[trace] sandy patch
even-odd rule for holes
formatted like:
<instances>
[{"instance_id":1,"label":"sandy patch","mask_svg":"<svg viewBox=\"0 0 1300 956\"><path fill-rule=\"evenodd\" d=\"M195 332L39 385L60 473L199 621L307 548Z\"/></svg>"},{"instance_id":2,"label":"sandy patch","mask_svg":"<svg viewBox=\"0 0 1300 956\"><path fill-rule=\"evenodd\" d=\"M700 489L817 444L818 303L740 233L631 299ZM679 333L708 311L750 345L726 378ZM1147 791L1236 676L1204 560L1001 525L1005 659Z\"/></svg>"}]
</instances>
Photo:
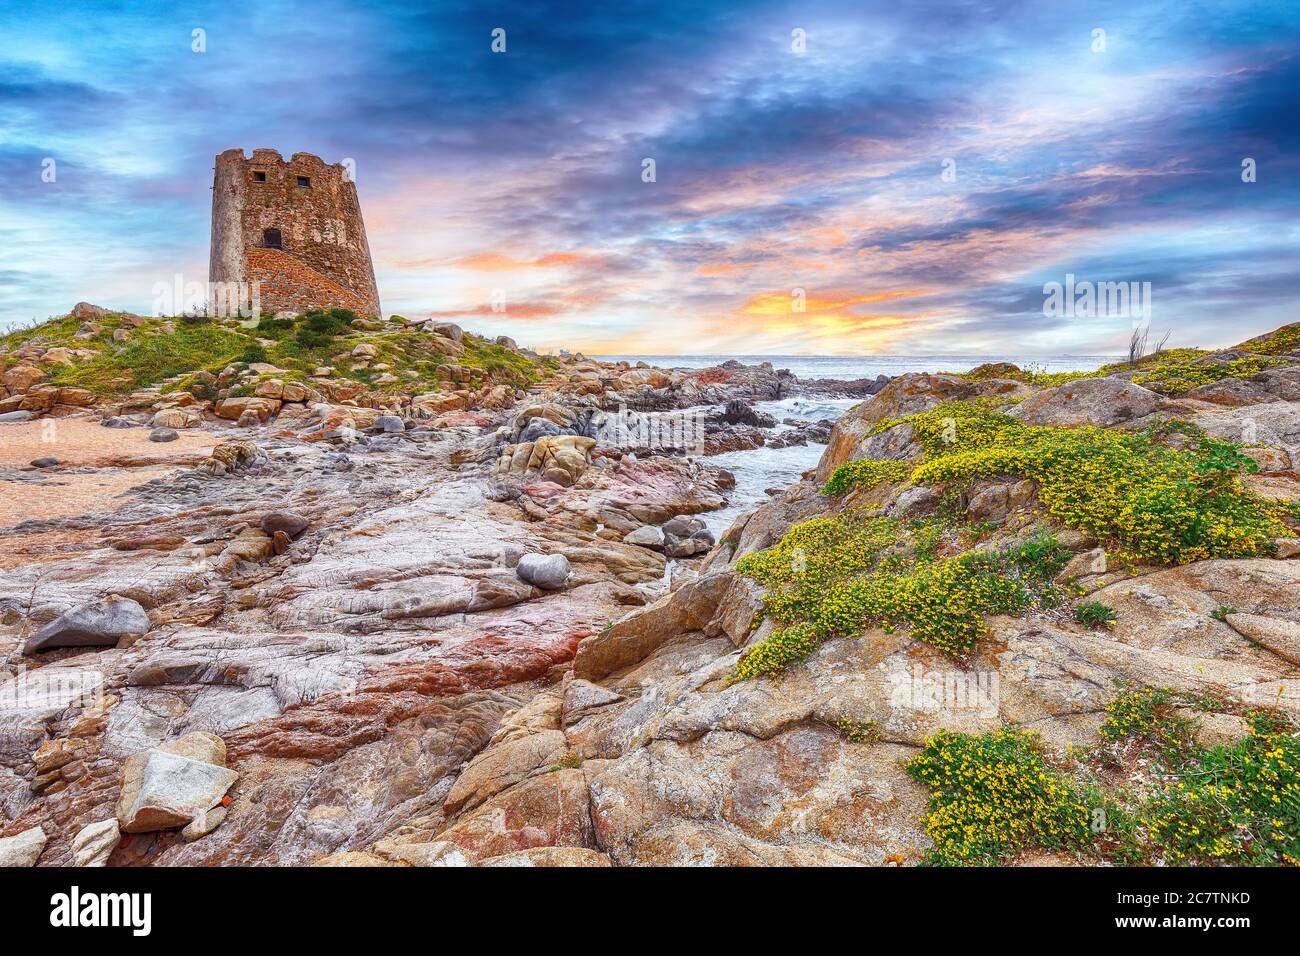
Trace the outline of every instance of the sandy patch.
<instances>
[{"instance_id":1,"label":"sandy patch","mask_svg":"<svg viewBox=\"0 0 1300 956\"><path fill-rule=\"evenodd\" d=\"M130 465L133 458L143 464L163 464L191 459L196 452L209 450L219 441L212 433L195 430L179 430L177 440L166 443L149 442L149 428L116 429L104 427L93 421L76 418L45 419L19 423L0 423L0 467L23 467L34 459L50 456L59 458L63 465Z\"/></svg>"},{"instance_id":2,"label":"sandy patch","mask_svg":"<svg viewBox=\"0 0 1300 956\"><path fill-rule=\"evenodd\" d=\"M89 420L64 418L0 425L0 469L26 469L30 461L47 455L60 459L61 465L41 471L42 481L0 481L0 528L8 528L22 521L115 511L123 504L119 497L133 488L185 465L193 465L208 455L218 439L208 431L180 431L178 439L167 443L149 442L147 428L109 429ZM104 470L79 475L66 470L73 467L96 467Z\"/></svg>"},{"instance_id":3,"label":"sandy patch","mask_svg":"<svg viewBox=\"0 0 1300 956\"><path fill-rule=\"evenodd\" d=\"M115 511L124 504L117 497L133 488L173 470L172 466L151 466L142 468L118 469L90 474L52 474L41 482L14 482L0 480L0 528L8 528L22 521Z\"/></svg>"}]
</instances>

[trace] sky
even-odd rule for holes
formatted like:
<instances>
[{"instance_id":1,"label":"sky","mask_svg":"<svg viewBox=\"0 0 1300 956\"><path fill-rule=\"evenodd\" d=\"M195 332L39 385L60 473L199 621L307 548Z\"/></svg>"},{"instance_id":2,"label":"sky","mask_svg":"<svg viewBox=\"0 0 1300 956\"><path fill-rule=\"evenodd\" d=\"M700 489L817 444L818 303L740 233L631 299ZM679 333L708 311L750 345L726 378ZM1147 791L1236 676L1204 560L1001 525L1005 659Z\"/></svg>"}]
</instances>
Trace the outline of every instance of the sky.
<instances>
[{"instance_id":1,"label":"sky","mask_svg":"<svg viewBox=\"0 0 1300 956\"><path fill-rule=\"evenodd\" d=\"M1136 322L1175 345L1224 346L1300 318L1300 4L1282 2L1032 2L620 0L616 3L223 0L214 3L3 0L0 4L0 327L65 313L79 300L147 314L157 282L206 280L213 156L231 146L312 152L331 162L352 160L385 314L438 317L549 351L563 347L595 354L1066 355L1122 353ZM1047 286L1090 283L1150 283L1149 312L1046 308Z\"/></svg>"}]
</instances>

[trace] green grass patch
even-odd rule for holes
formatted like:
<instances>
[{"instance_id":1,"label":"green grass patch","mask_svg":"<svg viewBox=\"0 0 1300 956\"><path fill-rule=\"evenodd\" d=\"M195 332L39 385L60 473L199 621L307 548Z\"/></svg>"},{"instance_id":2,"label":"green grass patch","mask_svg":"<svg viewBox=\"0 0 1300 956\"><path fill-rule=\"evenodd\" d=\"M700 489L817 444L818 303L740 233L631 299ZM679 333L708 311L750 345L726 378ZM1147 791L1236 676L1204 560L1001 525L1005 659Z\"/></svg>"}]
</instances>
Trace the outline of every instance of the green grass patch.
<instances>
[{"instance_id":1,"label":"green grass patch","mask_svg":"<svg viewBox=\"0 0 1300 956\"><path fill-rule=\"evenodd\" d=\"M1089 627L1101 627L1112 628L1118 619L1114 610L1098 601L1089 602L1081 602L1074 607L1075 619Z\"/></svg>"},{"instance_id":2,"label":"green grass patch","mask_svg":"<svg viewBox=\"0 0 1300 956\"><path fill-rule=\"evenodd\" d=\"M107 395L155 385L168 378L201 369L216 372L237 359L250 343L249 337L214 324L178 325L174 333L150 335L139 334L123 345L105 348L96 356L73 366L57 368L51 375L51 383L84 388ZM132 384L128 386L115 386L113 379L128 379Z\"/></svg>"}]
</instances>

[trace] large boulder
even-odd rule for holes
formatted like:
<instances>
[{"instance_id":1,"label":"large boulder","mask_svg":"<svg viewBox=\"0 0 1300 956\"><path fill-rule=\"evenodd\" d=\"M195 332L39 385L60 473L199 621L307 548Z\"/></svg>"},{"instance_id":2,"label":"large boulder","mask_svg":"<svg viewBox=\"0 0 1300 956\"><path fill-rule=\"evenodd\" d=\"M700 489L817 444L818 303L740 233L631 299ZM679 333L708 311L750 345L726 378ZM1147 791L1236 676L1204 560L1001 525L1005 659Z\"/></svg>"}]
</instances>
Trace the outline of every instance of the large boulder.
<instances>
[{"instance_id":1,"label":"large boulder","mask_svg":"<svg viewBox=\"0 0 1300 956\"><path fill-rule=\"evenodd\" d=\"M1191 417L1192 422L1214 437L1248 445L1264 445L1289 449L1300 443L1300 402L1275 401L1228 409L1199 412Z\"/></svg>"},{"instance_id":2,"label":"large boulder","mask_svg":"<svg viewBox=\"0 0 1300 956\"><path fill-rule=\"evenodd\" d=\"M12 394L24 393L33 386L43 381L46 376L45 372L32 366L22 365L17 365L5 371L3 375L3 385Z\"/></svg>"},{"instance_id":3,"label":"large boulder","mask_svg":"<svg viewBox=\"0 0 1300 956\"><path fill-rule=\"evenodd\" d=\"M132 755L125 764L121 793L115 812L123 833L138 833L186 826L219 807L226 793L238 778L238 774L225 767L225 744L212 734L199 732L190 734L151 750Z\"/></svg>"},{"instance_id":4,"label":"large boulder","mask_svg":"<svg viewBox=\"0 0 1300 956\"><path fill-rule=\"evenodd\" d=\"M428 330L451 340L457 343L461 343L464 336L464 331L460 326L454 323L444 322L433 322L432 327Z\"/></svg>"},{"instance_id":5,"label":"large boulder","mask_svg":"<svg viewBox=\"0 0 1300 956\"><path fill-rule=\"evenodd\" d=\"M81 605L61 615L38 630L26 643L24 652L29 654L54 648L115 646L122 638L143 636L150 630L149 618L143 607L137 601L112 595L106 599Z\"/></svg>"},{"instance_id":6,"label":"large boulder","mask_svg":"<svg viewBox=\"0 0 1300 956\"><path fill-rule=\"evenodd\" d=\"M595 439L573 435L557 435L539 438L535 441L506 445L502 451L496 465L496 473L501 474L512 474L539 473L567 487L584 474L590 464L590 453L596 443Z\"/></svg>"},{"instance_id":7,"label":"large boulder","mask_svg":"<svg viewBox=\"0 0 1300 956\"><path fill-rule=\"evenodd\" d=\"M750 405L740 400L731 400L726 404L721 418L726 424L736 425L740 424L763 428L773 428L776 423L774 417L766 413L757 411Z\"/></svg>"},{"instance_id":8,"label":"large boulder","mask_svg":"<svg viewBox=\"0 0 1300 956\"><path fill-rule=\"evenodd\" d=\"M261 529L267 534L273 536L278 532L282 532L291 538L297 538L310 524L309 519L296 513L287 511L272 511L263 516L260 522Z\"/></svg>"},{"instance_id":9,"label":"large boulder","mask_svg":"<svg viewBox=\"0 0 1300 956\"><path fill-rule=\"evenodd\" d=\"M1013 417L1029 425L1083 426L1115 427L1140 420L1158 410L1162 404L1162 398L1153 391L1121 378L1108 377L1096 379L1084 379L1041 391L1029 396L1008 412Z\"/></svg>"},{"instance_id":10,"label":"large boulder","mask_svg":"<svg viewBox=\"0 0 1300 956\"><path fill-rule=\"evenodd\" d=\"M645 525L624 536L623 543L635 545L662 552L665 546L666 540L665 534L662 528L652 525Z\"/></svg>"},{"instance_id":11,"label":"large boulder","mask_svg":"<svg viewBox=\"0 0 1300 956\"><path fill-rule=\"evenodd\" d=\"M202 418L199 413L190 409L176 408L169 408L160 410L154 414L149 423L153 428L164 428L175 429L196 427L202 423Z\"/></svg>"},{"instance_id":12,"label":"large boulder","mask_svg":"<svg viewBox=\"0 0 1300 956\"><path fill-rule=\"evenodd\" d=\"M105 317L110 314L107 308L83 301L78 301L69 313L71 317L79 319L83 321L94 321Z\"/></svg>"},{"instance_id":13,"label":"large boulder","mask_svg":"<svg viewBox=\"0 0 1300 956\"><path fill-rule=\"evenodd\" d=\"M945 402L1028 392L1028 387L1016 382L998 379L981 382L969 382L955 374L907 373L896 377L873 397L853 407L837 420L831 432L827 448L818 465L816 476L818 483L824 483L836 468L848 461L866 457L887 457L876 452L869 452L863 446L877 436L870 435L878 423L925 412ZM910 425L907 436L910 441Z\"/></svg>"},{"instance_id":14,"label":"large boulder","mask_svg":"<svg viewBox=\"0 0 1300 956\"><path fill-rule=\"evenodd\" d=\"M735 579L735 574L725 572L706 575L688 583L653 604L628 614L599 634L584 639L579 645L574 661L574 676L594 682L641 661L661 646L687 632L703 630L715 616L723 597Z\"/></svg>"}]
</instances>

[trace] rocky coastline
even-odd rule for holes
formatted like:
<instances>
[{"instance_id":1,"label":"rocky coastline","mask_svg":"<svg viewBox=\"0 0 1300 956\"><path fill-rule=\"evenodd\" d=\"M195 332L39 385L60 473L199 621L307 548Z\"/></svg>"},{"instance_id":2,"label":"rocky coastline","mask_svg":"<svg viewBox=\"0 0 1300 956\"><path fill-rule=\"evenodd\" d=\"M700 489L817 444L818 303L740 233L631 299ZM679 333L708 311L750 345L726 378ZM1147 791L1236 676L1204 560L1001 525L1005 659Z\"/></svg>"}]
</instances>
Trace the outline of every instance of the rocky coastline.
<instances>
[{"instance_id":1,"label":"rocky coastline","mask_svg":"<svg viewBox=\"0 0 1300 956\"><path fill-rule=\"evenodd\" d=\"M326 315L248 321L128 316L81 303L67 316L6 336L0 349L4 553L0 569L0 863L50 865L554 866L916 864L949 852L920 763L945 733L981 742L1012 727L1034 732L1034 752L1072 780L1138 781L1138 806L1169 781L1147 738L1111 734L1118 699L1150 689L1189 752L1253 740L1263 713L1285 723L1300 715L1300 585L1296 585L1300 352L1295 325L1219 353L1178 352L1078 376L1036 376L1011 366L850 382L806 382L768 364L677 370L536 352L435 321ZM968 645L930 637L933 621L901 603L831 628L810 594L846 586L844 556L818 582L762 565L771 554L817 565L850 535L877 542L896 583L1052 541L997 580L1035 581L1022 602L971 613ZM1118 518L1112 535L1076 498L1056 491L1060 447L1081 457L1132 454L1152 468L1205 467L1204 519L1169 560ZM712 456L796 444L826 446L817 467L715 536L698 517L725 507L737 481ZM1111 863L1121 841L1053 842L1020 837L970 862ZM759 405L796 395L861 399L836 423L776 418ZM1148 823L1123 849L1154 863L1180 860ZM967 674L995 683L987 699L952 701L942 689ZM1268 831L1285 863L1295 863L1296 808ZM1005 448L1046 449L1041 457L988 465L1005 447L981 436L1006 431ZM798 542L816 528L840 536L808 556ZM1077 617L1083 603L1107 609L1102 623Z\"/></svg>"}]
</instances>

